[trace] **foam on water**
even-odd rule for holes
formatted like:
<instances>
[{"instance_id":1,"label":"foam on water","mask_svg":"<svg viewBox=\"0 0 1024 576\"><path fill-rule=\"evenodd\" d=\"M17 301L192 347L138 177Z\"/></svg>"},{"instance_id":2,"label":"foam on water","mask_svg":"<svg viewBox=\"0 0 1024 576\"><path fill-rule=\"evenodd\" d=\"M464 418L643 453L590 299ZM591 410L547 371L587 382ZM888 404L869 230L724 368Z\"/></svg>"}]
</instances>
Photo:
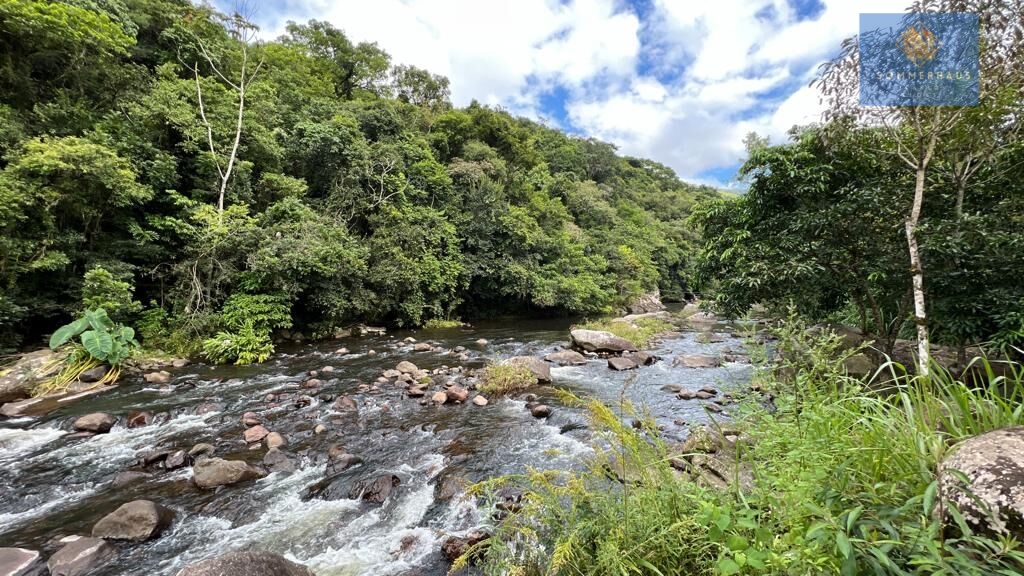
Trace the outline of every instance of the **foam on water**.
<instances>
[{"instance_id":1,"label":"foam on water","mask_svg":"<svg viewBox=\"0 0 1024 576\"><path fill-rule=\"evenodd\" d=\"M17 460L23 453L32 451L49 443L64 435L64 431L53 428L42 428L25 430L14 428L1 428L0 433L0 462L4 462Z\"/></svg>"}]
</instances>

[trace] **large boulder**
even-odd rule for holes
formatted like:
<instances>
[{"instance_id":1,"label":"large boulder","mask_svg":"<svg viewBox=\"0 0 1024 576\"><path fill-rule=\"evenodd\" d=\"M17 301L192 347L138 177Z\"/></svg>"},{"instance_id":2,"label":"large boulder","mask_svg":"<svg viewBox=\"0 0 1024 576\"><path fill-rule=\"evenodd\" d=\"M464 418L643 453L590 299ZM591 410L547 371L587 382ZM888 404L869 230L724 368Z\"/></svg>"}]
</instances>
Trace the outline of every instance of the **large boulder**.
<instances>
[{"instance_id":1,"label":"large boulder","mask_svg":"<svg viewBox=\"0 0 1024 576\"><path fill-rule=\"evenodd\" d=\"M631 314L644 314L658 312L666 309L660 298L660 291L656 289L652 292L640 296L633 302L627 306L628 309Z\"/></svg>"},{"instance_id":2,"label":"large boulder","mask_svg":"<svg viewBox=\"0 0 1024 576\"><path fill-rule=\"evenodd\" d=\"M38 574L41 569L40 555L38 551L16 548L0 548L0 576L27 576Z\"/></svg>"},{"instance_id":3,"label":"large boulder","mask_svg":"<svg viewBox=\"0 0 1024 576\"><path fill-rule=\"evenodd\" d=\"M48 349L44 349L23 355L12 367L0 371L0 404L18 401L30 397L32 389L37 382L57 373L64 366L61 354Z\"/></svg>"},{"instance_id":4,"label":"large boulder","mask_svg":"<svg viewBox=\"0 0 1024 576\"><path fill-rule=\"evenodd\" d=\"M397 364L395 369L400 373L404 373L413 374L419 371L417 366L411 362L407 361L402 361Z\"/></svg>"},{"instance_id":5,"label":"large boulder","mask_svg":"<svg viewBox=\"0 0 1024 576\"><path fill-rule=\"evenodd\" d=\"M47 566L51 576L81 576L92 572L112 559L117 555L117 550L103 539L81 537L69 542L59 550L49 559Z\"/></svg>"},{"instance_id":6,"label":"large boulder","mask_svg":"<svg viewBox=\"0 0 1024 576\"><path fill-rule=\"evenodd\" d=\"M624 357L613 357L608 359L608 367L613 370L618 371L622 371L634 369L638 367L637 363L632 359Z\"/></svg>"},{"instance_id":7,"label":"large boulder","mask_svg":"<svg viewBox=\"0 0 1024 576\"><path fill-rule=\"evenodd\" d=\"M191 565L178 572L176 576L316 576L313 572L304 566L290 561L279 555L263 552L250 552L242 551L229 553L215 558L202 561Z\"/></svg>"},{"instance_id":8,"label":"large boulder","mask_svg":"<svg viewBox=\"0 0 1024 576\"><path fill-rule=\"evenodd\" d=\"M563 351L554 352L549 354L544 357L544 360L561 366L582 365L587 363L586 357L579 353L573 350L561 350Z\"/></svg>"},{"instance_id":9,"label":"large boulder","mask_svg":"<svg viewBox=\"0 0 1024 576\"><path fill-rule=\"evenodd\" d=\"M698 354L685 354L677 357L673 360L673 365L688 368L713 368L721 366L721 359L715 356Z\"/></svg>"},{"instance_id":10,"label":"large boulder","mask_svg":"<svg viewBox=\"0 0 1024 576\"><path fill-rule=\"evenodd\" d=\"M174 518L174 512L163 506L148 500L137 500L123 505L103 518L95 524L92 530L93 537L114 540L125 540L139 542L145 541L159 536L172 522Z\"/></svg>"},{"instance_id":11,"label":"large boulder","mask_svg":"<svg viewBox=\"0 0 1024 576\"><path fill-rule=\"evenodd\" d=\"M638 347L630 341L615 335L610 332L582 329L573 329L570 334L573 346L588 352L602 352L620 354L624 352L636 351Z\"/></svg>"},{"instance_id":12,"label":"large boulder","mask_svg":"<svg viewBox=\"0 0 1024 576\"><path fill-rule=\"evenodd\" d=\"M942 488L940 492L945 500L947 511L950 504L956 505L968 523L978 530L990 534L1012 535L1019 540L1024 539L1024 426L1016 426L987 432L964 441L939 467ZM966 477L967 485L951 471L958 471Z\"/></svg>"},{"instance_id":13,"label":"large boulder","mask_svg":"<svg viewBox=\"0 0 1024 576\"><path fill-rule=\"evenodd\" d=\"M226 485L230 485L262 477L263 473L245 462L236 460L226 460L218 458L208 458L196 462L193 468L194 481L199 488L208 489Z\"/></svg>"},{"instance_id":14,"label":"large boulder","mask_svg":"<svg viewBox=\"0 0 1024 576\"><path fill-rule=\"evenodd\" d=\"M538 358L527 356L516 356L505 361L506 364L525 368L529 370L540 383L544 383L551 382L551 378L550 365Z\"/></svg>"}]
</instances>

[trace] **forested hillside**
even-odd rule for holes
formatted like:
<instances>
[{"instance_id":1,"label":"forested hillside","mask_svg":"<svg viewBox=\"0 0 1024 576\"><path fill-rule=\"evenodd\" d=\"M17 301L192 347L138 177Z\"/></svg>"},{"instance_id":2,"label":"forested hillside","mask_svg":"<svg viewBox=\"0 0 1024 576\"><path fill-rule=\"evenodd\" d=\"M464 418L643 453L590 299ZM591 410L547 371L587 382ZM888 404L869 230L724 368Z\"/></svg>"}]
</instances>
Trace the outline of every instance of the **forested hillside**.
<instances>
[{"instance_id":1,"label":"forested hillside","mask_svg":"<svg viewBox=\"0 0 1024 576\"><path fill-rule=\"evenodd\" d=\"M282 38L262 43L250 22L181 0L16 0L0 3L0 336L4 348L29 345L82 310L104 305L115 321L134 324L148 345L182 351L219 330L265 344L272 329L291 327L316 337L357 321L416 326L433 319L469 318L498 313L589 314L611 311L654 289L677 299L690 287L693 237L683 222L695 200L715 192L682 184L669 168L648 160L620 157L610 144L572 136L476 103L461 109L450 105L447 79L393 61L376 44L356 43L326 22L292 23Z\"/></svg>"}]
</instances>

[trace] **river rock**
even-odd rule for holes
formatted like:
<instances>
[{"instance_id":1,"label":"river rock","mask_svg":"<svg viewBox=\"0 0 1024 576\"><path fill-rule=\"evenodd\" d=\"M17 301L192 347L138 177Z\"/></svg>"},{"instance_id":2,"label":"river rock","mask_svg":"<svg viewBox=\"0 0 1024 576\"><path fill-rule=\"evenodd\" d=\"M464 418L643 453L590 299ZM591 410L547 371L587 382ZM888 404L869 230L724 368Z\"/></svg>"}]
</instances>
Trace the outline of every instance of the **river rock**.
<instances>
[{"instance_id":1,"label":"river rock","mask_svg":"<svg viewBox=\"0 0 1024 576\"><path fill-rule=\"evenodd\" d=\"M418 343L413 346L413 351L418 352L427 352L432 350L432 346L428 343Z\"/></svg>"},{"instance_id":2,"label":"river rock","mask_svg":"<svg viewBox=\"0 0 1024 576\"><path fill-rule=\"evenodd\" d=\"M322 424L318 424L314 429L314 434L317 435L321 435L327 432L327 428L326 426Z\"/></svg>"},{"instance_id":3,"label":"river rock","mask_svg":"<svg viewBox=\"0 0 1024 576\"><path fill-rule=\"evenodd\" d=\"M198 443L189 450L188 455L193 458L206 457L213 456L216 450L212 444L206 443Z\"/></svg>"},{"instance_id":4,"label":"river rock","mask_svg":"<svg viewBox=\"0 0 1024 576\"><path fill-rule=\"evenodd\" d=\"M316 576L313 572L304 566L290 561L279 555L263 552L238 551L230 553L211 559L192 564L178 572L176 576Z\"/></svg>"},{"instance_id":5,"label":"river rock","mask_svg":"<svg viewBox=\"0 0 1024 576\"><path fill-rule=\"evenodd\" d=\"M82 537L73 540L66 544L49 559L47 566L51 576L81 576L91 572L112 559L117 555L117 550L103 539Z\"/></svg>"},{"instance_id":6,"label":"river rock","mask_svg":"<svg viewBox=\"0 0 1024 576\"><path fill-rule=\"evenodd\" d=\"M402 372L396 369L388 369L383 372L382 375L385 379L394 379L399 378L402 374Z\"/></svg>"},{"instance_id":7,"label":"river rock","mask_svg":"<svg viewBox=\"0 0 1024 576\"><path fill-rule=\"evenodd\" d=\"M692 390L686 389L680 389L677 394L677 398L684 400L693 400L697 398L697 392Z\"/></svg>"},{"instance_id":8,"label":"river rock","mask_svg":"<svg viewBox=\"0 0 1024 576\"><path fill-rule=\"evenodd\" d=\"M721 366L721 360L715 356L696 354L687 354L676 357L673 361L673 365L689 368L713 368Z\"/></svg>"},{"instance_id":9,"label":"river rock","mask_svg":"<svg viewBox=\"0 0 1024 576\"><path fill-rule=\"evenodd\" d=\"M396 476L392 474L387 474L364 480L354 483L349 492L349 499L360 499L369 502L381 504L389 497L394 488L401 484L401 480Z\"/></svg>"},{"instance_id":10,"label":"river rock","mask_svg":"<svg viewBox=\"0 0 1024 576\"><path fill-rule=\"evenodd\" d=\"M104 364L85 371L80 374L78 380L84 383L94 383L99 381L104 378L111 368Z\"/></svg>"},{"instance_id":11,"label":"river rock","mask_svg":"<svg viewBox=\"0 0 1024 576\"><path fill-rule=\"evenodd\" d=\"M230 485L263 477L262 473L245 462L236 460L226 460L218 458L209 458L196 462L193 468L193 478L197 486L204 489L215 488L219 486Z\"/></svg>"},{"instance_id":12,"label":"river rock","mask_svg":"<svg viewBox=\"0 0 1024 576\"><path fill-rule=\"evenodd\" d=\"M542 404L536 404L530 408L531 415L536 418L548 418L551 414L551 408L546 405Z\"/></svg>"},{"instance_id":13,"label":"river rock","mask_svg":"<svg viewBox=\"0 0 1024 576\"><path fill-rule=\"evenodd\" d=\"M439 391L432 394L431 400L435 403L439 404L443 404L447 402L449 398L445 391Z\"/></svg>"},{"instance_id":14,"label":"river rock","mask_svg":"<svg viewBox=\"0 0 1024 576\"><path fill-rule=\"evenodd\" d=\"M411 387L406 391L407 395L411 398L420 398L426 395L426 389L422 387Z\"/></svg>"},{"instance_id":15,"label":"river rock","mask_svg":"<svg viewBox=\"0 0 1024 576\"><path fill-rule=\"evenodd\" d=\"M639 351L631 354L627 357L640 366L649 366L654 364L658 361L658 357L647 352Z\"/></svg>"},{"instance_id":16,"label":"river rock","mask_svg":"<svg viewBox=\"0 0 1024 576\"><path fill-rule=\"evenodd\" d=\"M177 450L167 455L163 464L164 468L168 470L173 470L185 467L188 463L188 454L183 450Z\"/></svg>"},{"instance_id":17,"label":"river rock","mask_svg":"<svg viewBox=\"0 0 1024 576\"><path fill-rule=\"evenodd\" d=\"M449 401L464 403L468 400L469 395L469 391L461 386L456 385L452 385L445 390L445 393Z\"/></svg>"},{"instance_id":18,"label":"river rock","mask_svg":"<svg viewBox=\"0 0 1024 576\"><path fill-rule=\"evenodd\" d=\"M40 556L39 552L31 550L16 548L0 548L0 576L29 576L36 573L40 567Z\"/></svg>"},{"instance_id":19,"label":"river rock","mask_svg":"<svg viewBox=\"0 0 1024 576\"><path fill-rule=\"evenodd\" d=\"M616 371L622 371L635 369L639 366L631 359L624 357L610 357L607 362L609 368Z\"/></svg>"},{"instance_id":20,"label":"river rock","mask_svg":"<svg viewBox=\"0 0 1024 576\"><path fill-rule=\"evenodd\" d=\"M174 368L183 368L189 365L190 361L184 358L178 358L172 360L171 365Z\"/></svg>"},{"instance_id":21,"label":"river rock","mask_svg":"<svg viewBox=\"0 0 1024 576\"><path fill-rule=\"evenodd\" d=\"M271 450L285 446L287 442L286 438L281 434L277 432L272 432L266 436L265 440L267 447Z\"/></svg>"},{"instance_id":22,"label":"river rock","mask_svg":"<svg viewBox=\"0 0 1024 576\"><path fill-rule=\"evenodd\" d=\"M719 322L719 318L714 313L705 311L696 311L686 318L687 322L700 325L715 324ZM692 306L688 304L685 310L684 308L684 312Z\"/></svg>"},{"instance_id":23,"label":"river rock","mask_svg":"<svg viewBox=\"0 0 1024 576\"><path fill-rule=\"evenodd\" d=\"M261 425L256 425L244 431L243 436L246 443L250 444L262 441L271 432Z\"/></svg>"},{"instance_id":24,"label":"river rock","mask_svg":"<svg viewBox=\"0 0 1024 576\"><path fill-rule=\"evenodd\" d=\"M362 463L364 461L360 456L342 451L341 453L333 455L329 454L328 473L333 475L352 467Z\"/></svg>"},{"instance_id":25,"label":"river rock","mask_svg":"<svg viewBox=\"0 0 1024 576\"><path fill-rule=\"evenodd\" d=\"M947 506L954 504L971 526L986 534L1010 535L1019 540L1024 538L1024 426L1016 426L991 431L968 439L940 464L939 471L942 496ZM962 472L968 482L966 485L950 471Z\"/></svg>"},{"instance_id":26,"label":"river rock","mask_svg":"<svg viewBox=\"0 0 1024 576\"><path fill-rule=\"evenodd\" d=\"M16 402L30 397L32 388L38 382L57 373L65 366L61 353L45 348L21 356L14 365L6 369L4 374L0 376L0 404Z\"/></svg>"},{"instance_id":27,"label":"river rock","mask_svg":"<svg viewBox=\"0 0 1024 576\"><path fill-rule=\"evenodd\" d=\"M133 411L129 413L126 423L127 428L133 429L149 425L153 419L153 413L146 411Z\"/></svg>"},{"instance_id":28,"label":"river rock","mask_svg":"<svg viewBox=\"0 0 1024 576\"><path fill-rule=\"evenodd\" d=\"M573 346L588 352L603 352L620 354L624 352L635 351L638 349L636 345L626 339L616 336L610 332L581 329L573 329L570 333Z\"/></svg>"},{"instance_id":29,"label":"river rock","mask_svg":"<svg viewBox=\"0 0 1024 576\"><path fill-rule=\"evenodd\" d=\"M407 361L402 361L397 364L396 370L402 373L412 374L418 372L418 367L411 362Z\"/></svg>"},{"instance_id":30,"label":"river rock","mask_svg":"<svg viewBox=\"0 0 1024 576\"><path fill-rule=\"evenodd\" d=\"M174 518L174 512L165 507L148 500L138 500L124 504L97 522L92 529L92 536L96 538L102 538L110 540L125 540L139 542L145 541L159 536L172 522Z\"/></svg>"},{"instance_id":31,"label":"river rock","mask_svg":"<svg viewBox=\"0 0 1024 576\"><path fill-rule=\"evenodd\" d=\"M122 471L115 476L111 482L111 487L116 488L120 488L139 481L153 477L153 474L139 471ZM2 575L3 571L0 571L0 575Z\"/></svg>"},{"instance_id":32,"label":"river rock","mask_svg":"<svg viewBox=\"0 0 1024 576\"><path fill-rule=\"evenodd\" d=\"M706 400L714 398L715 394L713 394L704 390L700 390L694 393L695 398L703 400Z\"/></svg>"},{"instance_id":33,"label":"river rock","mask_svg":"<svg viewBox=\"0 0 1024 576\"><path fill-rule=\"evenodd\" d=\"M481 395L478 395L473 398L473 404L480 406L486 406L489 402L487 398Z\"/></svg>"},{"instance_id":34,"label":"river rock","mask_svg":"<svg viewBox=\"0 0 1024 576\"><path fill-rule=\"evenodd\" d=\"M349 412L358 411L358 406L356 402L351 397L347 396L342 396L336 400L333 406L335 410L341 411L345 411Z\"/></svg>"},{"instance_id":35,"label":"river rock","mask_svg":"<svg viewBox=\"0 0 1024 576\"><path fill-rule=\"evenodd\" d=\"M277 472L290 473L295 471L297 467L293 459L283 451L276 447L268 450L263 460L263 465L272 472Z\"/></svg>"},{"instance_id":36,"label":"river rock","mask_svg":"<svg viewBox=\"0 0 1024 576\"><path fill-rule=\"evenodd\" d=\"M544 360L561 366L578 365L586 364L587 360L583 355L573 350L563 350L545 355Z\"/></svg>"},{"instance_id":37,"label":"river rock","mask_svg":"<svg viewBox=\"0 0 1024 576\"><path fill-rule=\"evenodd\" d=\"M488 339L480 338L473 343L477 345L478 346L487 346L489 343Z\"/></svg>"},{"instance_id":38,"label":"river rock","mask_svg":"<svg viewBox=\"0 0 1024 576\"><path fill-rule=\"evenodd\" d=\"M160 371L158 372L153 372L145 374L144 377L145 381L152 384L166 384L170 382L172 376L169 372L165 371Z\"/></svg>"},{"instance_id":39,"label":"river rock","mask_svg":"<svg viewBox=\"0 0 1024 576\"><path fill-rule=\"evenodd\" d=\"M73 427L76 431L83 432L104 433L109 432L116 422L115 418L109 414L103 413L92 413L80 417L74 421Z\"/></svg>"},{"instance_id":40,"label":"river rock","mask_svg":"<svg viewBox=\"0 0 1024 576\"><path fill-rule=\"evenodd\" d=\"M443 555L451 562L453 562L465 554L472 547L488 539L490 535L481 531L472 531L468 535L459 537L453 536L449 537L443 542L441 547Z\"/></svg>"},{"instance_id":41,"label":"river rock","mask_svg":"<svg viewBox=\"0 0 1024 576\"><path fill-rule=\"evenodd\" d=\"M539 383L546 383L551 382L551 378L550 365L542 360L531 356L517 356L508 359L504 363L510 365L523 367L528 369L532 373Z\"/></svg>"},{"instance_id":42,"label":"river rock","mask_svg":"<svg viewBox=\"0 0 1024 576\"><path fill-rule=\"evenodd\" d=\"M311 389L323 387L324 385L324 381L317 378L311 378L303 383L303 388Z\"/></svg>"}]
</instances>

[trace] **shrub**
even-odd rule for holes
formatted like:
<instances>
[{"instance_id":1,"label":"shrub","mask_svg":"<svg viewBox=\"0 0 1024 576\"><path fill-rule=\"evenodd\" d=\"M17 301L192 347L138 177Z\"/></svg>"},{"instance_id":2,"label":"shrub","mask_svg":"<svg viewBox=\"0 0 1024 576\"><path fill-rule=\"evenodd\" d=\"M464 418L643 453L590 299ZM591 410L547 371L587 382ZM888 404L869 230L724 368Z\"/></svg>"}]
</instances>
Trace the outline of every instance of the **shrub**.
<instances>
[{"instance_id":1,"label":"shrub","mask_svg":"<svg viewBox=\"0 0 1024 576\"><path fill-rule=\"evenodd\" d=\"M426 321L422 327L426 329L447 329L458 328L464 326L463 322L459 320L450 320L435 318Z\"/></svg>"},{"instance_id":2,"label":"shrub","mask_svg":"<svg viewBox=\"0 0 1024 576\"><path fill-rule=\"evenodd\" d=\"M84 273L82 289L82 313L91 310L104 309L111 318L117 321L127 321L132 319L142 310L142 304L132 299L133 289L132 283L118 280L105 268L98 266Z\"/></svg>"},{"instance_id":3,"label":"shrub","mask_svg":"<svg viewBox=\"0 0 1024 576\"><path fill-rule=\"evenodd\" d=\"M203 354L214 363L221 364L232 362L239 365L265 362L275 350L268 334L264 331L257 331L252 322L246 322L234 332L221 332L203 342Z\"/></svg>"},{"instance_id":4,"label":"shrub","mask_svg":"<svg viewBox=\"0 0 1024 576\"><path fill-rule=\"evenodd\" d=\"M204 340L202 348L205 356L215 363L229 363L242 364L265 362L275 350L270 337L272 330L287 328L292 325L289 306L287 298L279 295L238 293L230 297L224 304L218 317L221 330L213 337Z\"/></svg>"},{"instance_id":5,"label":"shrub","mask_svg":"<svg viewBox=\"0 0 1024 576\"><path fill-rule=\"evenodd\" d=\"M55 331L49 342L50 349L56 350L71 342L71 346L65 357L65 367L56 376L41 383L34 391L36 395L54 392L64 389L85 371L104 364L112 367L96 385L111 383L119 377L121 364L128 359L139 345L135 338L135 332L132 328L115 323L110 318L105 309L87 310L83 316Z\"/></svg>"},{"instance_id":6,"label":"shrub","mask_svg":"<svg viewBox=\"0 0 1024 576\"><path fill-rule=\"evenodd\" d=\"M493 364L486 367L483 382L479 387L480 393L497 396L509 394L523 390L537 383L537 378L528 368L511 364Z\"/></svg>"}]
</instances>

